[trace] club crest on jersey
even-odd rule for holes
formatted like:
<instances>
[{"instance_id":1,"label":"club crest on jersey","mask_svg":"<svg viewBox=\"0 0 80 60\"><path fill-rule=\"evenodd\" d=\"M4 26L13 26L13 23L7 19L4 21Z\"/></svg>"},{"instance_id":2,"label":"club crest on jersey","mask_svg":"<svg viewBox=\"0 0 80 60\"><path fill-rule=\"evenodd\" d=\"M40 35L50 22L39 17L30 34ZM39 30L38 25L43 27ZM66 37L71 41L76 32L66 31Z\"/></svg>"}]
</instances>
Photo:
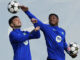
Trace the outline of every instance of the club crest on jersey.
<instances>
[{"instance_id":1,"label":"club crest on jersey","mask_svg":"<svg viewBox=\"0 0 80 60\"><path fill-rule=\"evenodd\" d=\"M58 35L57 37L56 35L56 40L58 43L62 41L62 37Z\"/></svg>"},{"instance_id":2,"label":"club crest on jersey","mask_svg":"<svg viewBox=\"0 0 80 60\"><path fill-rule=\"evenodd\" d=\"M25 40L24 45L28 45L28 41L26 41Z\"/></svg>"},{"instance_id":3,"label":"club crest on jersey","mask_svg":"<svg viewBox=\"0 0 80 60\"><path fill-rule=\"evenodd\" d=\"M25 35L26 35L26 33L22 33Z\"/></svg>"},{"instance_id":4,"label":"club crest on jersey","mask_svg":"<svg viewBox=\"0 0 80 60\"><path fill-rule=\"evenodd\" d=\"M64 32L62 32L62 35L64 35Z\"/></svg>"}]
</instances>

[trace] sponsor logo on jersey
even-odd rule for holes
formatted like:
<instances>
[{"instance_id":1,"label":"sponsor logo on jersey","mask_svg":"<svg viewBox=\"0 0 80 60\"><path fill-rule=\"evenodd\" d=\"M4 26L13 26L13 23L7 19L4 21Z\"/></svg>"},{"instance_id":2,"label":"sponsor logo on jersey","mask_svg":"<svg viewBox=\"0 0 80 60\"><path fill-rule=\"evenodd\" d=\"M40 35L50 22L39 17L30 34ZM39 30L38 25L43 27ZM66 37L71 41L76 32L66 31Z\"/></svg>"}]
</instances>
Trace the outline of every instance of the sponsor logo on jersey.
<instances>
[{"instance_id":1,"label":"sponsor logo on jersey","mask_svg":"<svg viewBox=\"0 0 80 60\"><path fill-rule=\"evenodd\" d=\"M53 29L53 31L56 31L56 29Z\"/></svg>"}]
</instances>

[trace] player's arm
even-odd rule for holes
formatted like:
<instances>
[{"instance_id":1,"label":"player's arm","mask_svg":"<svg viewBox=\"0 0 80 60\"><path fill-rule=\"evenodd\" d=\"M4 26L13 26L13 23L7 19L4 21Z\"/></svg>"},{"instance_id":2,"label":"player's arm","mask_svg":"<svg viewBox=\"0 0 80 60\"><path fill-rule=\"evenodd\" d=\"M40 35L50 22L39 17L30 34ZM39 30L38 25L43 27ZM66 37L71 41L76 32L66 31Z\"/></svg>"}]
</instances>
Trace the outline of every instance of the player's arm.
<instances>
[{"instance_id":1,"label":"player's arm","mask_svg":"<svg viewBox=\"0 0 80 60\"><path fill-rule=\"evenodd\" d=\"M65 39L64 40L64 50L73 58L74 58L78 55L74 54L71 54L70 52L70 48L67 43Z\"/></svg>"},{"instance_id":2,"label":"player's arm","mask_svg":"<svg viewBox=\"0 0 80 60\"><path fill-rule=\"evenodd\" d=\"M68 52L70 48L69 48L67 43L65 39L64 41L64 49L68 54Z\"/></svg>"},{"instance_id":3,"label":"player's arm","mask_svg":"<svg viewBox=\"0 0 80 60\"><path fill-rule=\"evenodd\" d=\"M64 40L64 50L71 56L70 52L70 48L66 42L66 40Z\"/></svg>"},{"instance_id":4,"label":"player's arm","mask_svg":"<svg viewBox=\"0 0 80 60\"><path fill-rule=\"evenodd\" d=\"M66 34L64 29L64 49L69 55L70 47L68 47L68 45L66 41L65 36Z\"/></svg>"},{"instance_id":5,"label":"player's arm","mask_svg":"<svg viewBox=\"0 0 80 60\"><path fill-rule=\"evenodd\" d=\"M30 19L32 19L33 18L39 20L29 11L28 7L24 6L21 6L22 11L23 11L27 14Z\"/></svg>"},{"instance_id":6,"label":"player's arm","mask_svg":"<svg viewBox=\"0 0 80 60\"><path fill-rule=\"evenodd\" d=\"M70 53L70 48L65 41L65 51L73 58L74 58L78 55L76 54L74 54Z\"/></svg>"},{"instance_id":7,"label":"player's arm","mask_svg":"<svg viewBox=\"0 0 80 60\"><path fill-rule=\"evenodd\" d=\"M21 8L27 15L33 23L35 27L38 26L40 26L40 29L44 30L45 28L45 24L43 23L37 18L29 11L28 7L22 6L21 7Z\"/></svg>"},{"instance_id":8,"label":"player's arm","mask_svg":"<svg viewBox=\"0 0 80 60\"><path fill-rule=\"evenodd\" d=\"M23 42L29 39L29 34L23 35L25 34L20 33L18 34L14 32L12 32L9 37L10 37L10 40L11 38L13 42Z\"/></svg>"},{"instance_id":9,"label":"player's arm","mask_svg":"<svg viewBox=\"0 0 80 60\"><path fill-rule=\"evenodd\" d=\"M32 31L31 31L29 35L29 39L33 39L40 38L40 27L39 26L37 27Z\"/></svg>"}]
</instances>

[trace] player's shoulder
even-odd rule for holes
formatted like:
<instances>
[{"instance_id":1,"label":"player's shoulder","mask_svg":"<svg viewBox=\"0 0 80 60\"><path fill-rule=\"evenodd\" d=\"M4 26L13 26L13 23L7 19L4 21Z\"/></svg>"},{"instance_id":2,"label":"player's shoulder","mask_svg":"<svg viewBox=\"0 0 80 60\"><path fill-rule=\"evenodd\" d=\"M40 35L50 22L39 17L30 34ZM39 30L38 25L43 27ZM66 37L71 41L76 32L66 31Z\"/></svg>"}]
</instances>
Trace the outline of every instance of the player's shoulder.
<instances>
[{"instance_id":1,"label":"player's shoulder","mask_svg":"<svg viewBox=\"0 0 80 60\"><path fill-rule=\"evenodd\" d=\"M59 29L65 32L65 31L66 30L61 27L59 27Z\"/></svg>"},{"instance_id":2,"label":"player's shoulder","mask_svg":"<svg viewBox=\"0 0 80 60\"><path fill-rule=\"evenodd\" d=\"M16 32L12 31L11 31L9 35L10 36L14 34Z\"/></svg>"},{"instance_id":3,"label":"player's shoulder","mask_svg":"<svg viewBox=\"0 0 80 60\"><path fill-rule=\"evenodd\" d=\"M67 33L64 31L66 30L61 27L59 27L60 31L65 32L63 33Z\"/></svg>"},{"instance_id":4,"label":"player's shoulder","mask_svg":"<svg viewBox=\"0 0 80 60\"><path fill-rule=\"evenodd\" d=\"M13 31L11 31L9 35L10 40L12 40L13 35L14 37L15 32Z\"/></svg>"},{"instance_id":5,"label":"player's shoulder","mask_svg":"<svg viewBox=\"0 0 80 60\"><path fill-rule=\"evenodd\" d=\"M44 24L44 25L48 26L52 26L49 24Z\"/></svg>"}]
</instances>

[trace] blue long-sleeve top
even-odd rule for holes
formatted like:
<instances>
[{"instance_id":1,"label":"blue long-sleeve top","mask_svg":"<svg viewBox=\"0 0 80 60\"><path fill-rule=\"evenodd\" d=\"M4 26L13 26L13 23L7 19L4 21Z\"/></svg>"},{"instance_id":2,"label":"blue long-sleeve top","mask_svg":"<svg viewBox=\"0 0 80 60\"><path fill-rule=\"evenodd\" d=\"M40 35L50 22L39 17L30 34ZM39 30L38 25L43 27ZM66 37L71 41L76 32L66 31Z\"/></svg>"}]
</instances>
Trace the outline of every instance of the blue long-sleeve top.
<instances>
[{"instance_id":1,"label":"blue long-sleeve top","mask_svg":"<svg viewBox=\"0 0 80 60\"><path fill-rule=\"evenodd\" d=\"M9 36L11 44L13 48L14 54L13 60L32 60L31 57L30 47L29 42L30 39L35 39L40 37L40 32L38 31L33 30L31 33L27 31L22 31L19 29L14 29L10 34Z\"/></svg>"},{"instance_id":2,"label":"blue long-sleeve top","mask_svg":"<svg viewBox=\"0 0 80 60\"><path fill-rule=\"evenodd\" d=\"M37 18L29 11L25 11L25 12L28 16L30 19L31 20L33 18L37 20L36 24L35 22L34 25L35 26L40 26L40 28L43 32L45 37L47 47L48 55L48 59L52 59L61 60L65 60L65 56L64 51L65 49L67 52L67 48L68 46L65 39L65 30L57 26L52 26L49 24L45 24L43 23Z\"/></svg>"}]
</instances>

